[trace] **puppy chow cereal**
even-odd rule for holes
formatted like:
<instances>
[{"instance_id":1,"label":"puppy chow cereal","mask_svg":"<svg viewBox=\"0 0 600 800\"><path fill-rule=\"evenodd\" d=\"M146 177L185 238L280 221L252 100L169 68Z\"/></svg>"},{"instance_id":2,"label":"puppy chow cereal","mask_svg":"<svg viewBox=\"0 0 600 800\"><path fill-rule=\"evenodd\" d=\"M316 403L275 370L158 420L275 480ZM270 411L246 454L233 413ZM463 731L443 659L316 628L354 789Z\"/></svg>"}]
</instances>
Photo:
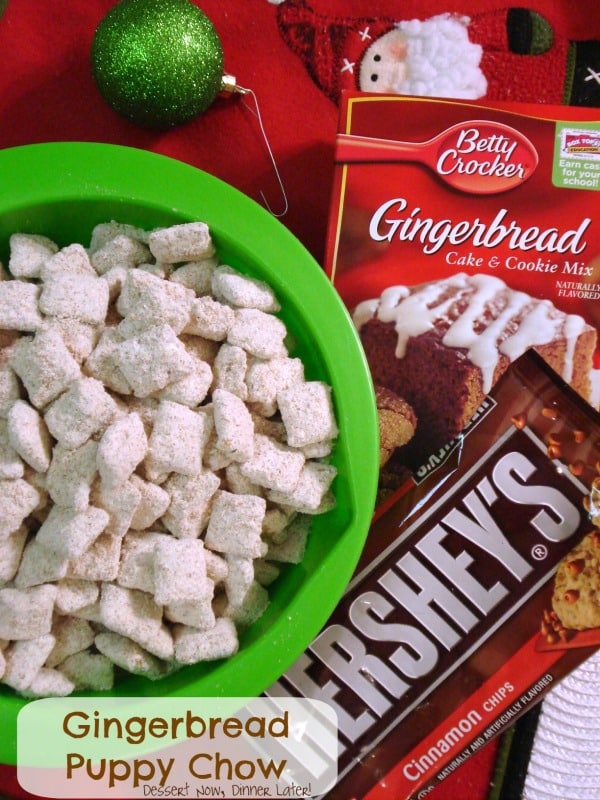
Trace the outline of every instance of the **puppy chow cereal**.
<instances>
[{"instance_id":1,"label":"puppy chow cereal","mask_svg":"<svg viewBox=\"0 0 600 800\"><path fill-rule=\"evenodd\" d=\"M332 507L335 468L326 462L338 433L329 386L305 378L303 362L288 351L286 326L277 315L282 307L271 286L219 262L207 225L197 221L149 231L114 221L95 226L88 246L76 243L61 247L44 235L16 233L9 240L8 272L0 287L0 682L26 697L63 696L80 689L109 690L124 672L156 680L185 665L226 658L238 652L239 634L269 607L269 587L287 564L302 560L313 515Z\"/></svg>"}]
</instances>

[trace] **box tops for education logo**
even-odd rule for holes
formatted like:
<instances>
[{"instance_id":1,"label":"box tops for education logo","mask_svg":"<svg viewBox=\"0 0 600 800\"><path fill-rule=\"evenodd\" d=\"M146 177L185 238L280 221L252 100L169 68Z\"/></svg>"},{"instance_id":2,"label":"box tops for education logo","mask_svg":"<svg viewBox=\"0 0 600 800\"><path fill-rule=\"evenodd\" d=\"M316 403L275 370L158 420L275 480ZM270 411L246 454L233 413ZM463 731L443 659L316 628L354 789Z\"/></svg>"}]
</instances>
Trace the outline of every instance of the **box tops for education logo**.
<instances>
[{"instance_id":1,"label":"box tops for education logo","mask_svg":"<svg viewBox=\"0 0 600 800\"><path fill-rule=\"evenodd\" d=\"M588 129L564 128L561 133L561 156L566 157L576 157L596 160L600 160L600 131Z\"/></svg>"}]
</instances>

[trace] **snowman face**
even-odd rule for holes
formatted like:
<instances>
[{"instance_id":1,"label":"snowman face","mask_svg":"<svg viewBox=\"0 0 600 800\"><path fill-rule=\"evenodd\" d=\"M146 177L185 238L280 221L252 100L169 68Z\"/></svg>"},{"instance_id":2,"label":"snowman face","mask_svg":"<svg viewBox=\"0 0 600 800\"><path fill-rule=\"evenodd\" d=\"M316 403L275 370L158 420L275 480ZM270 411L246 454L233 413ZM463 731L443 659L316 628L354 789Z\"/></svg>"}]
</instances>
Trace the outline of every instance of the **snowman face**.
<instances>
[{"instance_id":1,"label":"snowman face","mask_svg":"<svg viewBox=\"0 0 600 800\"><path fill-rule=\"evenodd\" d=\"M406 80L407 74L407 39L400 30L392 30L379 38L367 49L360 64L359 81L360 91L382 93L390 93L397 92L400 85Z\"/></svg>"}]
</instances>

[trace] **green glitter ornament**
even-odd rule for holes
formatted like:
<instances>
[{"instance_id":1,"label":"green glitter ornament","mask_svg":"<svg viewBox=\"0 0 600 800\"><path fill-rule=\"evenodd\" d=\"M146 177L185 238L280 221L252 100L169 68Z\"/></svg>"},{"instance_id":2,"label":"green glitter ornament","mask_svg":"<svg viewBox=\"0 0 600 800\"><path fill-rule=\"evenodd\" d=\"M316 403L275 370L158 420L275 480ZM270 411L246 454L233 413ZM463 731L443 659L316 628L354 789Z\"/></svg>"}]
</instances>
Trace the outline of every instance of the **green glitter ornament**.
<instances>
[{"instance_id":1,"label":"green glitter ornament","mask_svg":"<svg viewBox=\"0 0 600 800\"><path fill-rule=\"evenodd\" d=\"M223 52L220 39L210 19L196 6L188 0L121 0L102 19L96 30L91 51L92 73L100 92L113 109L136 124L149 128L164 129L186 122L206 110L222 90L230 90L232 78L223 75Z\"/></svg>"}]
</instances>

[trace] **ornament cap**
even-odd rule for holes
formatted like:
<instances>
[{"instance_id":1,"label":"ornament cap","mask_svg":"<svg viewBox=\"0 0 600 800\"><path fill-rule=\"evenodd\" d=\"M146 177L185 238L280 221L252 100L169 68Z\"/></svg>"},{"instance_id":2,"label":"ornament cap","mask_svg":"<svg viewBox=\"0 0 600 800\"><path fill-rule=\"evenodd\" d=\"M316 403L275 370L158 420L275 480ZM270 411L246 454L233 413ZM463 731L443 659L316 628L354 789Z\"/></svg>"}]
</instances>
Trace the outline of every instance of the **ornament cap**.
<instances>
[{"instance_id":1,"label":"ornament cap","mask_svg":"<svg viewBox=\"0 0 600 800\"><path fill-rule=\"evenodd\" d=\"M238 85L235 76L228 74L224 74L221 79L221 93L225 95L240 94L248 94L249 90Z\"/></svg>"}]
</instances>

